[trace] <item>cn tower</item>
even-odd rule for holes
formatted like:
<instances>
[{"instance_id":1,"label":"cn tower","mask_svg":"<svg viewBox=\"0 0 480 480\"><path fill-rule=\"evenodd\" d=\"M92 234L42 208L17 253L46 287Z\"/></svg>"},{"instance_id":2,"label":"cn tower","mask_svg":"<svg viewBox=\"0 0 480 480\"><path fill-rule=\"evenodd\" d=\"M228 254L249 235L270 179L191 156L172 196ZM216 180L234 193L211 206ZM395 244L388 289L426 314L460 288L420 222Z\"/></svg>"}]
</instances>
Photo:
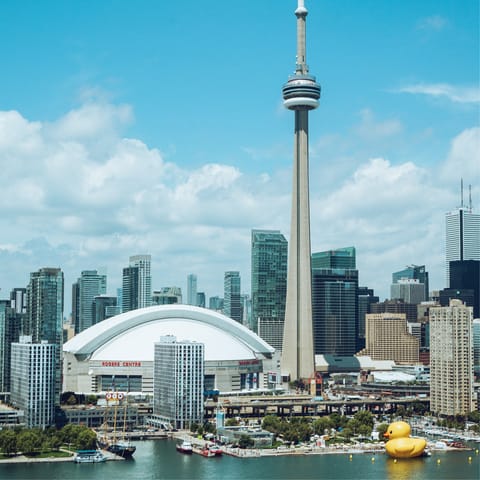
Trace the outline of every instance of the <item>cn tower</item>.
<instances>
[{"instance_id":1,"label":"cn tower","mask_svg":"<svg viewBox=\"0 0 480 480\"><path fill-rule=\"evenodd\" d=\"M295 13L297 20L297 59L295 72L283 87L284 106L295 112L292 206L288 264L287 291L281 365L282 375L288 375L290 380L309 379L314 375L313 327L312 320L310 221L309 189L308 111L319 107L320 85L316 83L315 77L310 75L306 61L306 18L308 13L303 0L299 0Z\"/></svg>"}]
</instances>

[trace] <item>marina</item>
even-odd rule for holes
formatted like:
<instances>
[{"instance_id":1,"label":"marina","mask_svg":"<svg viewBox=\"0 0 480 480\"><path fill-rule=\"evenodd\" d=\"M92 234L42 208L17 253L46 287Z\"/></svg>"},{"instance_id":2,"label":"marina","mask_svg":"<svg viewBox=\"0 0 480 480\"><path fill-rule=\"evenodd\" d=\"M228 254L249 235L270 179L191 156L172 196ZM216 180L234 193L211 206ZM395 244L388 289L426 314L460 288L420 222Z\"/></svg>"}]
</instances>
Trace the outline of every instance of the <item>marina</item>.
<instances>
[{"instance_id":1,"label":"marina","mask_svg":"<svg viewBox=\"0 0 480 480\"><path fill-rule=\"evenodd\" d=\"M401 480L415 478L415 480L430 480L434 478L462 480L472 480L477 478L480 465L480 456L474 451L433 451L431 456L408 459L394 460L379 450L374 452L360 449L328 448L309 451L301 449L292 449L292 454L279 451L257 456L255 452L246 450L238 453L233 449L228 449L218 461L198 455L181 455L176 453L176 439L169 439L160 441L138 441L136 455L131 460L121 461L107 461L100 464L85 464L79 465L72 461L64 462L49 462L33 464L0 462L0 477L12 480L35 480L68 478L72 480L104 480L115 477L126 477L130 480L185 479L209 479L216 477L235 480L266 479L343 479L350 478L376 480Z\"/></svg>"}]
</instances>

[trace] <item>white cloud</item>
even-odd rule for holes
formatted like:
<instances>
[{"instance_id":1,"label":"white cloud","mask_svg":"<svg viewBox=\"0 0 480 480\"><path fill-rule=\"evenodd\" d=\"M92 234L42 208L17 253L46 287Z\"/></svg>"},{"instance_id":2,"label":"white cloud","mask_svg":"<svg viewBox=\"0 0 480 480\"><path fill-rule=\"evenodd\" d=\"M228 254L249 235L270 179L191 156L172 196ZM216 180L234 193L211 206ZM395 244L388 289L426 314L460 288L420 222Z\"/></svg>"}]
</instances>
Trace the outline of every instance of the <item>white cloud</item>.
<instances>
[{"instance_id":1,"label":"white cloud","mask_svg":"<svg viewBox=\"0 0 480 480\"><path fill-rule=\"evenodd\" d=\"M440 171L442 180L447 183L453 179L458 179L462 178L466 181L470 183L476 184L477 188L479 187L480 173L480 127L475 127L470 129L465 130L455 137L451 143L451 148L447 158Z\"/></svg>"},{"instance_id":2,"label":"white cloud","mask_svg":"<svg viewBox=\"0 0 480 480\"><path fill-rule=\"evenodd\" d=\"M110 294L121 282L121 270L133 253L151 253L153 258L154 288L175 284L181 286L188 273L197 272L201 289L209 295L222 295L223 271L240 269L244 291L249 291L250 249L250 232L253 227L279 229L289 238L291 191L291 169L250 174L239 167L212 163L191 170L165 160L160 152L138 139L122 137L121 131L131 118L130 108L118 108L103 102L74 110L51 124L29 121L16 112L0 112L0 166L3 176L3 189L0 198L0 230L3 234L0 249L0 285L4 289L27 284L29 272L44 266L60 266L65 270L66 290L83 269L107 266ZM442 278L443 214L452 208L451 179L462 170L464 177L474 176L479 158L479 128L464 130L452 142L450 151L436 168L428 171L405 159L395 163L379 156L349 155L355 148L355 141L367 139L376 146L395 139L404 127L395 119L377 120L371 111L363 110L355 135L350 135L348 148L334 150L344 139L335 135L320 139L312 150L330 161L327 165L312 158L311 190L312 246L315 251L352 245L356 247L362 285L388 288L391 273L409 263L426 264L432 278L432 288L442 287L433 279ZM90 121L99 130L98 138L88 125Z\"/></svg>"},{"instance_id":3,"label":"white cloud","mask_svg":"<svg viewBox=\"0 0 480 480\"><path fill-rule=\"evenodd\" d=\"M372 111L368 109L365 109L360 112L361 122L360 124L356 126L354 130L357 135L366 140L376 140L388 137L391 137L400 133L403 130L401 122L395 119L391 119L377 122Z\"/></svg>"},{"instance_id":4,"label":"white cloud","mask_svg":"<svg viewBox=\"0 0 480 480\"><path fill-rule=\"evenodd\" d=\"M117 106L106 103L87 103L78 108L67 113L66 115L50 126L51 134L55 137L65 140L70 139L95 139L102 138L104 135L116 132L120 127L131 122L133 115L131 107L127 105L121 105Z\"/></svg>"},{"instance_id":5,"label":"white cloud","mask_svg":"<svg viewBox=\"0 0 480 480\"><path fill-rule=\"evenodd\" d=\"M420 83L419 84L407 85L397 90L402 93L420 94L433 97L444 98L456 103L480 103L480 88L476 87L456 86L443 83L430 84Z\"/></svg>"},{"instance_id":6,"label":"white cloud","mask_svg":"<svg viewBox=\"0 0 480 480\"><path fill-rule=\"evenodd\" d=\"M447 19L437 14L438 15L434 15L421 19L417 24L417 28L424 30L429 30L438 31L442 30L447 27L449 23Z\"/></svg>"}]
</instances>

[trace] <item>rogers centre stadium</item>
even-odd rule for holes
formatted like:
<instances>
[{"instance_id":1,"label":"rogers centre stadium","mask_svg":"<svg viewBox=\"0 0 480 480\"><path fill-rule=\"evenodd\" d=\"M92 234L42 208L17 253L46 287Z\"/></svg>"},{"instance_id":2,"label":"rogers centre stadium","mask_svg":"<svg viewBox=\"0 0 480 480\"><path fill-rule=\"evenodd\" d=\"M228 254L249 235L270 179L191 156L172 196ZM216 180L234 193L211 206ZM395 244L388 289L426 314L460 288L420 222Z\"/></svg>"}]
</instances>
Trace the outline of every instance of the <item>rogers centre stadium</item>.
<instances>
[{"instance_id":1,"label":"rogers centre stadium","mask_svg":"<svg viewBox=\"0 0 480 480\"><path fill-rule=\"evenodd\" d=\"M205 351L205 390L236 391L260 387L267 382L262 372L274 369L274 349L253 332L237 322L215 311L193 306L176 304L156 306L130 311L107 319L81 332L63 345L63 391L94 393L114 390L128 392L153 393L154 344L163 336L172 335L179 341L185 340L203 343Z\"/></svg>"}]
</instances>

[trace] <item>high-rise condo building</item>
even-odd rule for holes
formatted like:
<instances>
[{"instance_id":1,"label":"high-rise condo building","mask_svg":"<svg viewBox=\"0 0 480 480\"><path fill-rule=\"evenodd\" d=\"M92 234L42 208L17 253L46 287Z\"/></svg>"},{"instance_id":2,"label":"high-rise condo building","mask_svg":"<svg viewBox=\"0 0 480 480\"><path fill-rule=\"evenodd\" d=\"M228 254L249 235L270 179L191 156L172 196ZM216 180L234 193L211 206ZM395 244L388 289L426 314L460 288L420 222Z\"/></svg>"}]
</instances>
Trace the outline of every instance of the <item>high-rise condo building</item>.
<instances>
[{"instance_id":1,"label":"high-rise condo building","mask_svg":"<svg viewBox=\"0 0 480 480\"><path fill-rule=\"evenodd\" d=\"M402 279L416 279L420 283L424 285L424 301L427 301L429 298L429 275L424 265L419 266L417 265L409 265L403 270L396 272L392 273L392 284L396 284Z\"/></svg>"},{"instance_id":2,"label":"high-rise condo building","mask_svg":"<svg viewBox=\"0 0 480 480\"><path fill-rule=\"evenodd\" d=\"M61 355L63 340L63 318L64 296L64 275L60 268L43 268L30 274L30 281L27 288L27 308L26 321L22 333L31 337L32 344L37 344L43 341L56 346L55 379L55 401L58 406L60 401L61 385Z\"/></svg>"},{"instance_id":3,"label":"high-rise condo building","mask_svg":"<svg viewBox=\"0 0 480 480\"><path fill-rule=\"evenodd\" d=\"M312 311L310 220L309 187L309 160L308 115L309 111L318 107L320 95L320 85L316 83L315 77L310 74L306 59L306 18L308 13L303 0L299 0L295 13L297 20L297 50L295 74L290 76L283 88L284 106L295 113L292 197L292 204L287 283L287 292L281 366L283 379L311 379L315 375L313 336Z\"/></svg>"},{"instance_id":4,"label":"high-rise condo building","mask_svg":"<svg viewBox=\"0 0 480 480\"><path fill-rule=\"evenodd\" d=\"M26 317L26 313L20 313L16 311L15 302L4 300L0 300L0 392L6 392L10 391L11 368L11 344L19 341L21 330ZM22 308L18 308L20 312L22 311Z\"/></svg>"},{"instance_id":5,"label":"high-rise condo building","mask_svg":"<svg viewBox=\"0 0 480 480\"><path fill-rule=\"evenodd\" d=\"M160 420L178 429L187 429L194 423L203 424L204 406L204 363L205 353L204 344L188 341L177 341L175 336L169 335L161 337L159 342L155 343L154 360L154 415Z\"/></svg>"},{"instance_id":6,"label":"high-rise condo building","mask_svg":"<svg viewBox=\"0 0 480 480\"><path fill-rule=\"evenodd\" d=\"M122 301L122 306L123 312L125 312L151 306L152 302L151 287L151 255L136 255L129 258L129 267L123 268Z\"/></svg>"},{"instance_id":7,"label":"high-rise condo building","mask_svg":"<svg viewBox=\"0 0 480 480\"><path fill-rule=\"evenodd\" d=\"M241 298L241 282L240 273L237 271L227 271L224 275L224 304L223 311L226 316L242 324L242 314L243 316Z\"/></svg>"},{"instance_id":8,"label":"high-rise condo building","mask_svg":"<svg viewBox=\"0 0 480 480\"><path fill-rule=\"evenodd\" d=\"M193 274L189 274L187 277L187 304L190 305L196 306L197 298L197 275Z\"/></svg>"},{"instance_id":9,"label":"high-rise condo building","mask_svg":"<svg viewBox=\"0 0 480 480\"><path fill-rule=\"evenodd\" d=\"M11 395L10 399L13 406L24 411L25 421L28 428L38 427L45 428L55 424L55 406L59 400L56 388L57 361L59 345L42 341L38 343L31 343L31 336L27 337L21 337L19 342L11 344Z\"/></svg>"},{"instance_id":10,"label":"high-rise condo building","mask_svg":"<svg viewBox=\"0 0 480 480\"><path fill-rule=\"evenodd\" d=\"M462 200L462 206L454 211L446 214L446 279L447 287L450 287L450 262L458 260L480 260L480 214L474 214L470 203L468 208L463 206L463 198Z\"/></svg>"},{"instance_id":11,"label":"high-rise condo building","mask_svg":"<svg viewBox=\"0 0 480 480\"><path fill-rule=\"evenodd\" d=\"M368 355L374 360L391 360L397 363L414 364L419 363L419 346L420 342L418 338L408 332L407 325L406 314L377 313L379 314L366 314L366 345L364 350L358 353L361 355Z\"/></svg>"},{"instance_id":12,"label":"high-rise condo building","mask_svg":"<svg viewBox=\"0 0 480 480\"><path fill-rule=\"evenodd\" d=\"M271 339L263 336L267 330L260 331L258 327L260 322L271 325L277 325L280 332L280 344L274 347L281 350L283 338L283 328L285 312L288 254L288 243L284 235L277 230L255 230L251 231L251 283L252 305L252 322L251 329L272 346ZM275 334L276 342L278 344L277 334Z\"/></svg>"},{"instance_id":13,"label":"high-rise condo building","mask_svg":"<svg viewBox=\"0 0 480 480\"><path fill-rule=\"evenodd\" d=\"M480 379L480 318L473 319L472 329L473 327L473 338L474 360L474 372L476 377Z\"/></svg>"},{"instance_id":14,"label":"high-rise condo building","mask_svg":"<svg viewBox=\"0 0 480 480\"><path fill-rule=\"evenodd\" d=\"M312 293L314 344L315 354L330 354L342 356L351 356L357 352L358 334L358 270L351 268L312 268Z\"/></svg>"},{"instance_id":15,"label":"high-rise condo building","mask_svg":"<svg viewBox=\"0 0 480 480\"><path fill-rule=\"evenodd\" d=\"M106 294L107 284L107 277L105 273L100 273L96 270L86 270L81 272L81 275L76 282L77 286L72 286L72 292L75 292L75 298L72 298L72 312L76 311L75 326L75 333L77 334L95 324L93 303L96 296Z\"/></svg>"},{"instance_id":16,"label":"high-rise condo building","mask_svg":"<svg viewBox=\"0 0 480 480\"><path fill-rule=\"evenodd\" d=\"M59 345L61 348L62 338L63 311L64 293L64 279L63 272L58 268L41 268L39 271L30 273L30 282L27 288L27 316L26 325L23 333L32 337L32 343L38 343L43 340L46 340L50 343Z\"/></svg>"},{"instance_id":17,"label":"high-rise condo building","mask_svg":"<svg viewBox=\"0 0 480 480\"><path fill-rule=\"evenodd\" d=\"M465 415L473 411L476 407L474 400L473 379L473 308L465 306L461 300L452 299L449 306L443 307L430 307L430 318L430 409L433 413L443 415Z\"/></svg>"}]
</instances>

